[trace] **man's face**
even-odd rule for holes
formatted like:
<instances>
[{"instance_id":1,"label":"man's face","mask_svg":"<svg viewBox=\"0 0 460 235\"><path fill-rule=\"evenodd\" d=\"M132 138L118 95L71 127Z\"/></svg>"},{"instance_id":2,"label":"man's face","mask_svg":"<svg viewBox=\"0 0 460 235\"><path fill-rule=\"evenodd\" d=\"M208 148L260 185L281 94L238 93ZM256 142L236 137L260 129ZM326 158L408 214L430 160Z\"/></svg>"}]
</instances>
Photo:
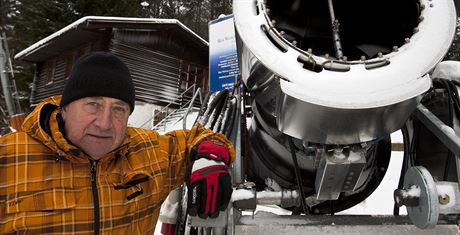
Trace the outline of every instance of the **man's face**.
<instances>
[{"instance_id":1,"label":"man's face","mask_svg":"<svg viewBox=\"0 0 460 235\"><path fill-rule=\"evenodd\" d=\"M66 136L72 143L80 148L92 158L97 160L107 153L119 147L123 140L126 132L128 118L130 113L130 108L127 103L118 99L105 97L86 97L74 101L62 108L62 117L65 123Z\"/></svg>"}]
</instances>

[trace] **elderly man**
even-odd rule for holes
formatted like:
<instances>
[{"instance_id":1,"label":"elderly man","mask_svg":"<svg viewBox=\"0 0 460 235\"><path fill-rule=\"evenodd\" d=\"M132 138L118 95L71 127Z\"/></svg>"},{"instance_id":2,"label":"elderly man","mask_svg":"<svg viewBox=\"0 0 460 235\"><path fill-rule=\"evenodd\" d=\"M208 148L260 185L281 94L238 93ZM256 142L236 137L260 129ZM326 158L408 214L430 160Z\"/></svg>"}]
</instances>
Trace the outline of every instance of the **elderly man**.
<instances>
[{"instance_id":1,"label":"elderly man","mask_svg":"<svg viewBox=\"0 0 460 235\"><path fill-rule=\"evenodd\" d=\"M107 52L93 52L80 57L75 64L70 77L66 84L62 97L51 97L39 104L23 123L23 131L6 135L0 138L0 234L16 233L39 234L51 233L64 234L153 234L160 207L169 192L183 183L187 165L191 168L187 182L191 195L189 203L192 213L204 218L217 216L220 210L224 210L229 202L232 190L228 166L234 157L233 145L224 136L197 125L189 131L175 131L162 135L154 131L127 127L128 118L134 108L135 99L134 88L128 68L120 59Z\"/></svg>"}]
</instances>

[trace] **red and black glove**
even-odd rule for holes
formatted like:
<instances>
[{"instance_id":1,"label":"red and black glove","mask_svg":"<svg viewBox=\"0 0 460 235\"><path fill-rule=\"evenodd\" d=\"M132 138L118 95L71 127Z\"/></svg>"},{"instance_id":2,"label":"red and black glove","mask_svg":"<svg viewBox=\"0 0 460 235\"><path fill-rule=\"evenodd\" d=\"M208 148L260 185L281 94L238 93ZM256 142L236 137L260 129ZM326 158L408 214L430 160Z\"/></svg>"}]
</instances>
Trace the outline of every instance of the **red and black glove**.
<instances>
[{"instance_id":1,"label":"red and black glove","mask_svg":"<svg viewBox=\"0 0 460 235\"><path fill-rule=\"evenodd\" d=\"M192 166L191 174L187 182L188 192L188 212L192 217L197 215L201 218L205 218L209 217L214 218L218 216L220 211L224 211L226 208L231 198L232 190L231 178L227 164L229 164L229 152L226 146L212 141L202 141L195 152L194 150L191 157L195 160Z\"/></svg>"}]
</instances>

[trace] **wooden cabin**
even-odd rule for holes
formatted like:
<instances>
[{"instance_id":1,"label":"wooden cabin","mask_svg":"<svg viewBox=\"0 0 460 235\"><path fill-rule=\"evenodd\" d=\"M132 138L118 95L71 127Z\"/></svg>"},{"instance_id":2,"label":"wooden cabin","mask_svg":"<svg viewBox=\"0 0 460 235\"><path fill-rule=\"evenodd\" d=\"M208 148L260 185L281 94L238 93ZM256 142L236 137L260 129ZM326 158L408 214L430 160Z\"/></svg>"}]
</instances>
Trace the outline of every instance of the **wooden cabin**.
<instances>
[{"instance_id":1,"label":"wooden cabin","mask_svg":"<svg viewBox=\"0 0 460 235\"><path fill-rule=\"evenodd\" d=\"M204 94L209 90L208 71L208 43L176 19L133 18L88 16L80 19L43 39L15 55L15 59L27 61L36 64L36 70L33 81L30 102L33 107L47 97L61 94L76 59L80 56L90 51L110 51L124 61L130 69L136 91L136 106L132 116L137 119L128 124L138 126L165 106L176 108L189 100L199 86Z\"/></svg>"}]
</instances>

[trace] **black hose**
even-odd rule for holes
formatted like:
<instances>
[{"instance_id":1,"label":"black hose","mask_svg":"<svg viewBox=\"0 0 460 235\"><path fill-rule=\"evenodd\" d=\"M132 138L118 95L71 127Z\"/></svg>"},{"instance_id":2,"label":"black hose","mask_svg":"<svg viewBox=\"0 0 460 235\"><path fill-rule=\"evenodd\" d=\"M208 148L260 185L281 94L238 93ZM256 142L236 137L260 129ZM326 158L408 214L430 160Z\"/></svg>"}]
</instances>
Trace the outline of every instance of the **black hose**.
<instances>
[{"instance_id":1,"label":"black hose","mask_svg":"<svg viewBox=\"0 0 460 235\"><path fill-rule=\"evenodd\" d=\"M398 189L403 189L404 179L405 172L407 171L409 164L409 160L410 142L410 138L409 133L407 127L407 123L405 124L401 130L403 137L404 151L403 158L403 162L402 166L399 180L398 185ZM399 208L396 204L396 201L394 204L393 215L398 217L399 213Z\"/></svg>"},{"instance_id":2,"label":"black hose","mask_svg":"<svg viewBox=\"0 0 460 235\"><path fill-rule=\"evenodd\" d=\"M197 122L203 124L199 121L201 121L202 117L204 114L208 106L208 102L210 98L211 94L209 93L210 94L206 95L204 100L202 104L201 105L200 109L194 122L193 125L194 126Z\"/></svg>"},{"instance_id":3,"label":"black hose","mask_svg":"<svg viewBox=\"0 0 460 235\"><path fill-rule=\"evenodd\" d=\"M297 156L296 156L294 144L291 136L288 138L289 146L291 151L291 155L294 165L294 170L296 178L297 183L298 185L301 198L300 199L301 206L305 214L309 214L308 208L307 207L305 203L305 194L303 189L303 185L297 160Z\"/></svg>"},{"instance_id":4,"label":"black hose","mask_svg":"<svg viewBox=\"0 0 460 235\"><path fill-rule=\"evenodd\" d=\"M454 106L453 96L453 92L451 88L451 83L447 80L442 79L444 80L441 80L447 91L448 97L448 102L449 112L448 117L449 117L447 126L448 125L449 127L453 127L453 121L454 117L453 110L455 109ZM446 162L444 168L443 180L447 180L447 178L452 157L452 152L448 149Z\"/></svg>"},{"instance_id":5,"label":"black hose","mask_svg":"<svg viewBox=\"0 0 460 235\"><path fill-rule=\"evenodd\" d=\"M223 90L226 91L224 96L223 94L217 101L212 114L209 120L208 119L208 123L210 123L209 127L210 129L214 129L214 125L215 126L224 106L225 101L228 99L228 90Z\"/></svg>"},{"instance_id":6,"label":"black hose","mask_svg":"<svg viewBox=\"0 0 460 235\"><path fill-rule=\"evenodd\" d=\"M201 123L206 126L207 122L214 112L214 110L216 107L220 102L222 98L227 96L229 92L229 91L225 89L223 90L218 92L212 100L205 112L202 119Z\"/></svg>"},{"instance_id":7,"label":"black hose","mask_svg":"<svg viewBox=\"0 0 460 235\"><path fill-rule=\"evenodd\" d=\"M220 119L218 123L218 129L220 133L224 133L225 129L226 129L227 121L229 113L229 109L231 104L232 97L230 96L229 96L225 103L225 107L221 113L222 116L218 118L220 118Z\"/></svg>"},{"instance_id":8,"label":"black hose","mask_svg":"<svg viewBox=\"0 0 460 235\"><path fill-rule=\"evenodd\" d=\"M454 127L454 113L459 119L460 115L460 103L459 96L457 88L460 84L458 81L438 78L433 80L433 86L436 88L443 88L446 92L448 97L447 102L448 100L448 118L447 125L452 128ZM446 162L444 166L443 180L447 180L449 173L450 166L452 161L455 157L453 153L448 149Z\"/></svg>"},{"instance_id":9,"label":"black hose","mask_svg":"<svg viewBox=\"0 0 460 235\"><path fill-rule=\"evenodd\" d=\"M232 132L236 114L237 113L236 106L237 105L236 101L237 101L236 97L233 97L228 104L229 104L228 114L225 122L224 125L223 133L229 138Z\"/></svg>"},{"instance_id":10,"label":"black hose","mask_svg":"<svg viewBox=\"0 0 460 235\"><path fill-rule=\"evenodd\" d=\"M217 132L221 132L221 129L222 121L224 117L225 112L227 108L227 103L229 99L229 96L227 95L221 104L221 107L218 113L217 118L213 127L213 131Z\"/></svg>"},{"instance_id":11,"label":"black hose","mask_svg":"<svg viewBox=\"0 0 460 235\"><path fill-rule=\"evenodd\" d=\"M206 95L204 100L200 108L200 110L198 116L200 116L204 115L205 112L208 106L208 103L210 99L211 95L211 93L210 93Z\"/></svg>"},{"instance_id":12,"label":"black hose","mask_svg":"<svg viewBox=\"0 0 460 235\"><path fill-rule=\"evenodd\" d=\"M217 94L218 93L210 93L205 97L206 102L204 102L201 108L197 118L198 122L199 123L203 125L205 124L207 117L208 119L209 113L210 105L215 98Z\"/></svg>"}]
</instances>

